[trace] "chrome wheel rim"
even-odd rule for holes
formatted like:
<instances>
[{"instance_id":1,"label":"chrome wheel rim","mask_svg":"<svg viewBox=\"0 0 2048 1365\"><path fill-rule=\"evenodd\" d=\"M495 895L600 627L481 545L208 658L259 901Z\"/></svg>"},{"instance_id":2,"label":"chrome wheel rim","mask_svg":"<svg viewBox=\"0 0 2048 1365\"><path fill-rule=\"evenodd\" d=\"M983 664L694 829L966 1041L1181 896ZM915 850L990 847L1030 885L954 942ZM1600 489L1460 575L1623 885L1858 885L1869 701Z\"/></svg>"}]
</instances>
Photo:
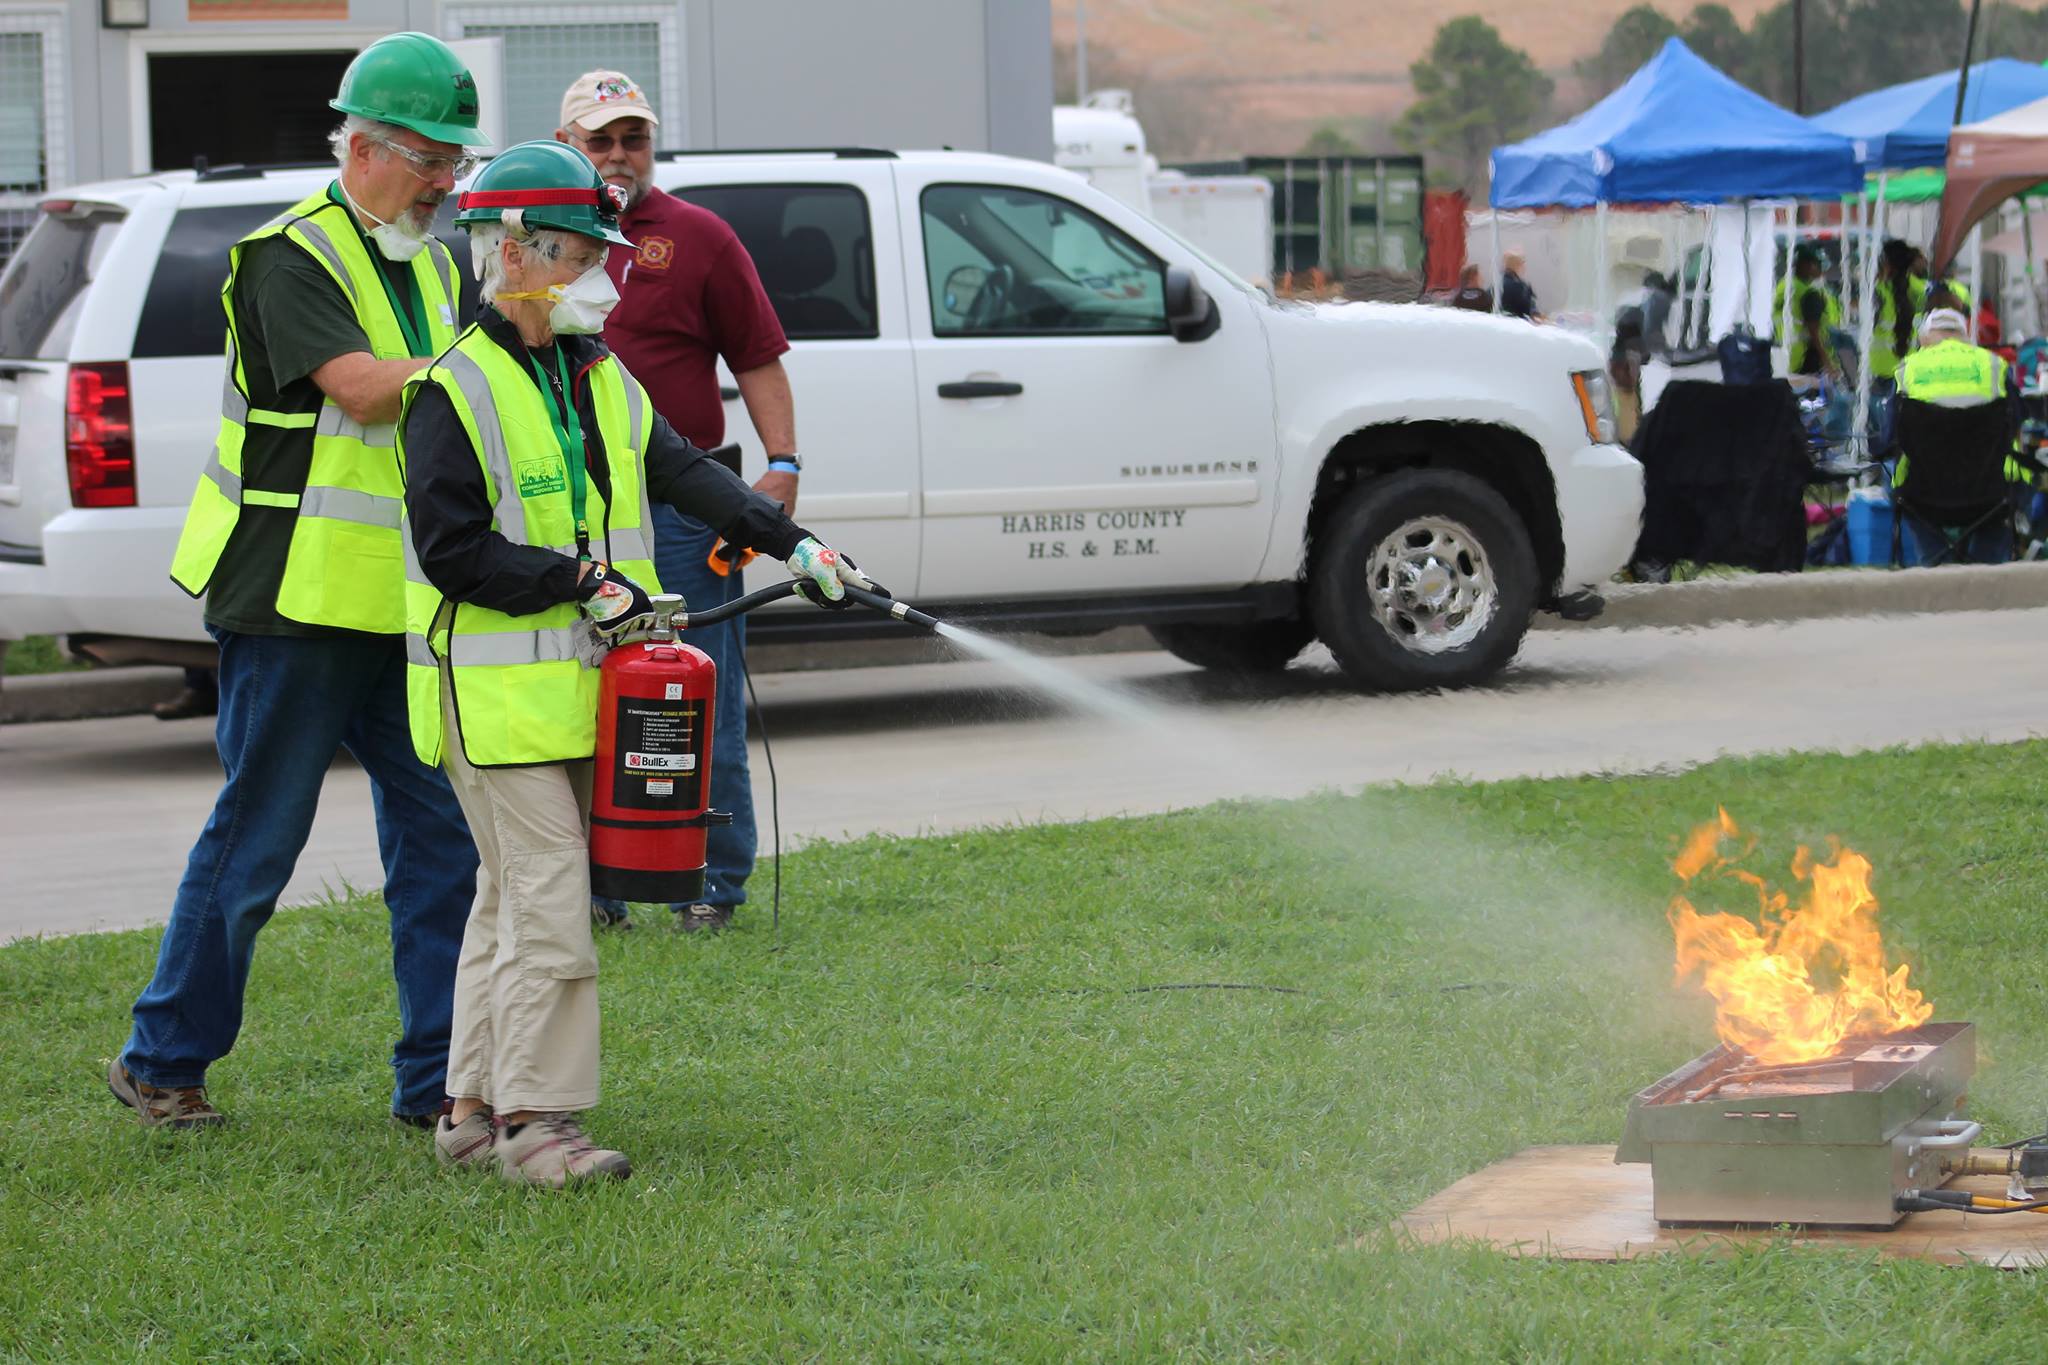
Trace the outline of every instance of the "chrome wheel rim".
<instances>
[{"instance_id":1,"label":"chrome wheel rim","mask_svg":"<svg viewBox=\"0 0 2048 1365\"><path fill-rule=\"evenodd\" d=\"M1467 527L1439 516L1409 519L1378 543L1370 556L1367 591L1375 620L1404 648L1416 654L1433 656L1469 646L1484 630L1498 609L1498 587L1479 539Z\"/></svg>"}]
</instances>

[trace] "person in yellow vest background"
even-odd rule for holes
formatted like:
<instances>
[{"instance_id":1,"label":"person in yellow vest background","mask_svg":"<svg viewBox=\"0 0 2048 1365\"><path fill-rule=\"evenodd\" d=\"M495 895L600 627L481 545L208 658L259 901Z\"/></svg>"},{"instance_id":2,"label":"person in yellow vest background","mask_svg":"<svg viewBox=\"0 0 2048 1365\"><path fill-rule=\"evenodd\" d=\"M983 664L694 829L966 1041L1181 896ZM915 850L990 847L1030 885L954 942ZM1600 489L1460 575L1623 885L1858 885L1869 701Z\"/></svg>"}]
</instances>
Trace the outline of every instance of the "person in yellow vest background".
<instances>
[{"instance_id":1,"label":"person in yellow vest background","mask_svg":"<svg viewBox=\"0 0 2048 1365\"><path fill-rule=\"evenodd\" d=\"M602 652L610 641L649 616L656 583L651 506L661 502L705 523L734 546L770 553L827 600L843 601L845 584L872 587L851 563L795 525L775 499L754 490L676 433L598 336L619 296L605 268L628 199L572 144L551 140L521 143L495 158L457 202L484 300L479 320L408 387L398 439L405 483L408 695L412 737L420 760L445 764L481 851L479 886L457 966L448 1087L454 1106L436 1130L437 1156L452 1165L491 1169L512 1182L552 1187L631 1173L626 1155L591 1142L577 1117L598 1101L599 1024L587 836Z\"/></svg>"},{"instance_id":2,"label":"person in yellow vest background","mask_svg":"<svg viewBox=\"0 0 2048 1365\"><path fill-rule=\"evenodd\" d=\"M1791 333L1788 343L1788 360L1792 374L1819 374L1839 371L1832 334L1843 322L1841 304L1825 282L1826 259L1819 248L1811 244L1801 244L1795 253L1791 285ZM1781 325L1786 314L1787 280L1780 280L1774 293L1773 319Z\"/></svg>"},{"instance_id":3,"label":"person in yellow vest background","mask_svg":"<svg viewBox=\"0 0 2048 1365\"><path fill-rule=\"evenodd\" d=\"M226 780L179 885L153 977L134 1006L131 1038L109 1067L108 1086L146 1125L193 1129L225 1122L204 1090L209 1068L234 1046L257 933L270 918L309 836L323 780L339 748L350 751L370 779L389 912L399 1019L392 1115L428 1129L443 1110L456 954L475 886L476 852L446 775L414 754L405 717L403 497L393 432L405 380L454 340L459 279L450 253L429 233L437 208L474 161L465 148L480 144L476 83L452 50L427 34L399 33L374 42L350 63L332 106L345 117L331 137L340 176L234 245L223 290L228 373L216 446L196 488L171 568L174 582L205 601L204 619L221 655L217 744Z\"/></svg>"},{"instance_id":4,"label":"person in yellow vest background","mask_svg":"<svg viewBox=\"0 0 2048 1365\"><path fill-rule=\"evenodd\" d=\"M1956 310L1939 307L1930 310L1920 327L1919 344L1898 367L1898 396L1944 408L1973 408L1994 404L2009 407L2013 401L2007 363L1996 352L1970 343L1968 318ZM1962 558L1970 562L2002 563L2012 558L2011 525L2003 521L1972 533ZM1918 541L1923 563L1940 548L1933 531L1908 518L1904 529ZM2010 452L2003 463L2007 482L2028 486L2033 481L2026 467ZM1893 486L1905 485L1913 452L1902 448L1894 468ZM2015 409L2007 414L2012 432L2018 432L2019 414Z\"/></svg>"}]
</instances>

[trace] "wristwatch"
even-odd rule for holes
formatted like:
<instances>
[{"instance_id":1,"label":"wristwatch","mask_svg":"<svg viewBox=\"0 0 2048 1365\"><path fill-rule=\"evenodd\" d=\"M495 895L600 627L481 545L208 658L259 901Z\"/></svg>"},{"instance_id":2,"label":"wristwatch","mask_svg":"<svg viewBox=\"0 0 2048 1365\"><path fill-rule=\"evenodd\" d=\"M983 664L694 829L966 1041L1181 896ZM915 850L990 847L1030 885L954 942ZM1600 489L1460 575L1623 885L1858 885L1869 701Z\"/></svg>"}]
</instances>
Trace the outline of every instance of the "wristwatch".
<instances>
[{"instance_id":1,"label":"wristwatch","mask_svg":"<svg viewBox=\"0 0 2048 1365\"><path fill-rule=\"evenodd\" d=\"M772 455L768 458L767 467L770 472L793 473L800 473L802 469L802 461L799 453L791 452L786 454Z\"/></svg>"}]
</instances>

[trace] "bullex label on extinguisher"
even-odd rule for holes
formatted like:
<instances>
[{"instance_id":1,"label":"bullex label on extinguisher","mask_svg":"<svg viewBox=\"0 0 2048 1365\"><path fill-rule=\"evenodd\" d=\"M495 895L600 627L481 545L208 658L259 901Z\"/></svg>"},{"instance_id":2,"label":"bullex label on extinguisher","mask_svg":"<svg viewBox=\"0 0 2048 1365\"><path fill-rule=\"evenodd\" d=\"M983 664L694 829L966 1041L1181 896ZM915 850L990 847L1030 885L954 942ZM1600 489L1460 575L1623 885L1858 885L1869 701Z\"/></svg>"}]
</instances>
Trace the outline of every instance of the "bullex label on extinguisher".
<instances>
[{"instance_id":1,"label":"bullex label on extinguisher","mask_svg":"<svg viewBox=\"0 0 2048 1365\"><path fill-rule=\"evenodd\" d=\"M703 708L701 702L665 703L643 698L621 697L617 699L615 766L612 783L614 803L621 807L646 810L691 810L701 807L702 778L699 757L702 751Z\"/></svg>"}]
</instances>

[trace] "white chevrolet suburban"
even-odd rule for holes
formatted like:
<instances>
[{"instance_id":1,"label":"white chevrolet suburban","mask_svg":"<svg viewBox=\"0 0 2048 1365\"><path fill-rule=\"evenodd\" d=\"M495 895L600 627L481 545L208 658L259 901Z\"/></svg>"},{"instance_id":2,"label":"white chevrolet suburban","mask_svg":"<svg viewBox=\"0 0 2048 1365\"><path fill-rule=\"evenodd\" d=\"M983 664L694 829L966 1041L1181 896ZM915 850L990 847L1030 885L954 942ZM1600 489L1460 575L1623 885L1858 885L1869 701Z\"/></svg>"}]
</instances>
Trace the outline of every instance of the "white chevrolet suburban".
<instances>
[{"instance_id":1,"label":"white chevrolet suburban","mask_svg":"<svg viewBox=\"0 0 2048 1365\"><path fill-rule=\"evenodd\" d=\"M1278 302L1066 170L991 154L839 151L663 155L657 183L724 216L752 252L788 335L805 465L799 519L907 600L989 628L1076 633L1142 623L1177 655L1212 668L1279 669L1318 636L1358 683L1375 689L1456 685L1486 678L1511 659L1536 609L1581 610L1633 548L1642 503L1641 469L1613 440L1600 353L1585 339L1511 320L1428 307ZM75 650L106 661L196 662L208 656L198 608L166 576L186 502L215 435L223 361L219 290L231 241L328 179L328 167L168 172L54 195L0 282L0 639L62 633ZM902 630L882 618L792 606L755 617L756 640ZM763 458L730 387L729 429L744 440L750 480Z\"/></svg>"}]
</instances>

